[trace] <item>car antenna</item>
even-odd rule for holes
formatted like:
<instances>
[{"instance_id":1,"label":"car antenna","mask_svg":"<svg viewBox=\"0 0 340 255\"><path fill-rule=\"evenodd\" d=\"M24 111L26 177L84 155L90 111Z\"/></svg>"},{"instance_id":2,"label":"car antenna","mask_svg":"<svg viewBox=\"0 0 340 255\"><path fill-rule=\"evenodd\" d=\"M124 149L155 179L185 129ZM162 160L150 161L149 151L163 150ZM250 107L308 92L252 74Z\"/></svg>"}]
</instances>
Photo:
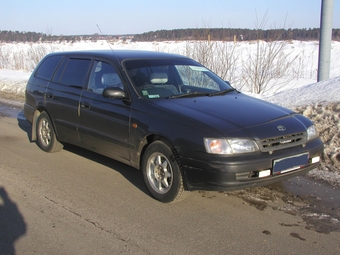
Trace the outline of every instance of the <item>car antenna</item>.
<instances>
[{"instance_id":1,"label":"car antenna","mask_svg":"<svg viewBox=\"0 0 340 255\"><path fill-rule=\"evenodd\" d=\"M102 36L104 36L104 35L100 28L98 24L96 24L96 25ZM107 40L105 36L105 40L109 46L112 51L114 52L110 44Z\"/></svg>"},{"instance_id":2,"label":"car antenna","mask_svg":"<svg viewBox=\"0 0 340 255\"><path fill-rule=\"evenodd\" d=\"M109 46L117 61L118 64L119 62L119 60L115 53L110 44L106 38L105 36L105 40ZM96 24L96 25L102 36L104 36L104 35L100 28L98 24Z\"/></svg>"}]
</instances>

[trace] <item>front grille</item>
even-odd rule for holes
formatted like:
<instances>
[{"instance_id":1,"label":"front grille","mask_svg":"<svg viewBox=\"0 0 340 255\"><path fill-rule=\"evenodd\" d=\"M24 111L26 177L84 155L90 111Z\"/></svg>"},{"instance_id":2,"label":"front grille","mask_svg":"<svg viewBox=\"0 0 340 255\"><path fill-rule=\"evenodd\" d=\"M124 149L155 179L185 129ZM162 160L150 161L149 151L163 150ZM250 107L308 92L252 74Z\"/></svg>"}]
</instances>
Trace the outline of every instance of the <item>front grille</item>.
<instances>
[{"instance_id":1,"label":"front grille","mask_svg":"<svg viewBox=\"0 0 340 255\"><path fill-rule=\"evenodd\" d=\"M307 137L306 133L305 132L301 132L301 133L290 134L288 135L270 138L258 141L258 144L262 152L266 152L284 149L287 148L292 147L306 143Z\"/></svg>"}]
</instances>

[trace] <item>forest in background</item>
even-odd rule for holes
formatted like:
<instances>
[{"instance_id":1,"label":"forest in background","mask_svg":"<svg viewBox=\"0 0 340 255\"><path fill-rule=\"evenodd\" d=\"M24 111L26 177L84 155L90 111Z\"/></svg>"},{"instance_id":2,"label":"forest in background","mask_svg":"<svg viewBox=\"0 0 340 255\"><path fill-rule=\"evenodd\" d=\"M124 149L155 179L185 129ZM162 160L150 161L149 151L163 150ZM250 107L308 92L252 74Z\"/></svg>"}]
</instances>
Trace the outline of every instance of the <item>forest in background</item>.
<instances>
[{"instance_id":1,"label":"forest in background","mask_svg":"<svg viewBox=\"0 0 340 255\"><path fill-rule=\"evenodd\" d=\"M208 28L204 28L202 29L186 29L164 30L153 31L135 35L133 40L140 41L156 41L154 40L162 41L167 40L171 41L184 40L202 40L225 41L243 41L262 40L266 41L287 40L297 40L304 41L319 40L320 28L306 29L272 29L268 30L256 29L244 29ZM332 29L332 39L339 41L340 39L340 29Z\"/></svg>"},{"instance_id":2,"label":"forest in background","mask_svg":"<svg viewBox=\"0 0 340 255\"><path fill-rule=\"evenodd\" d=\"M266 41L287 40L295 40L306 41L319 40L320 28L300 29L272 29L268 30L256 29L205 28L199 28L197 29L185 29L161 30L146 32L141 34L127 35L101 35L97 33L92 35L52 35L34 32L25 32L1 30L0 33L0 42L42 42L65 41L74 42L84 40L88 40L95 41L104 39L108 40L123 39L130 39L134 41L148 42L153 41L176 41L199 40L226 41L243 41L262 40ZM340 29L332 29L332 39L340 42Z\"/></svg>"}]
</instances>

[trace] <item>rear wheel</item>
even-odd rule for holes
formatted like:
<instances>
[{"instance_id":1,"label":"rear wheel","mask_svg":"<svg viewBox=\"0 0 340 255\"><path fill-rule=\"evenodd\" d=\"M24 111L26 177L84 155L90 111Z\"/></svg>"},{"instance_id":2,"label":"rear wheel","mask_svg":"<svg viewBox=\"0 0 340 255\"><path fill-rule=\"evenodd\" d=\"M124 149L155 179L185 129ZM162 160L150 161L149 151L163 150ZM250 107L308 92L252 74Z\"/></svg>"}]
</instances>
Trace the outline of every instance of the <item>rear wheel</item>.
<instances>
[{"instance_id":1,"label":"rear wheel","mask_svg":"<svg viewBox=\"0 0 340 255\"><path fill-rule=\"evenodd\" d=\"M142 164L142 169L143 173L144 181L149 191L154 198L162 202L167 203L176 202L184 199L189 193L189 192L184 189L182 173L174 155L170 148L162 141L156 141L151 144L147 149L143 157Z\"/></svg>"},{"instance_id":2,"label":"rear wheel","mask_svg":"<svg viewBox=\"0 0 340 255\"><path fill-rule=\"evenodd\" d=\"M55 152L60 151L63 147L63 146L56 138L56 136L50 119L47 113L42 111L37 120L36 127L36 131L37 143L39 147L43 150L47 152Z\"/></svg>"}]
</instances>

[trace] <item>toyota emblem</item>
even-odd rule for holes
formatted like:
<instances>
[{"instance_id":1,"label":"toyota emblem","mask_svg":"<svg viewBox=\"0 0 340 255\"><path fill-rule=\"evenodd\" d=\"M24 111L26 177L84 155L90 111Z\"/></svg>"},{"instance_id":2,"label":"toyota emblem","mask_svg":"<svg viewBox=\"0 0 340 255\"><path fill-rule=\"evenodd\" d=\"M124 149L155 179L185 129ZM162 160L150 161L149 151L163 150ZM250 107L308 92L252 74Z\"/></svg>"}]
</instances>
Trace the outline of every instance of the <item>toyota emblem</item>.
<instances>
[{"instance_id":1,"label":"toyota emblem","mask_svg":"<svg viewBox=\"0 0 340 255\"><path fill-rule=\"evenodd\" d=\"M278 125L277 128L279 131L285 131L286 129L284 126L280 125Z\"/></svg>"}]
</instances>

